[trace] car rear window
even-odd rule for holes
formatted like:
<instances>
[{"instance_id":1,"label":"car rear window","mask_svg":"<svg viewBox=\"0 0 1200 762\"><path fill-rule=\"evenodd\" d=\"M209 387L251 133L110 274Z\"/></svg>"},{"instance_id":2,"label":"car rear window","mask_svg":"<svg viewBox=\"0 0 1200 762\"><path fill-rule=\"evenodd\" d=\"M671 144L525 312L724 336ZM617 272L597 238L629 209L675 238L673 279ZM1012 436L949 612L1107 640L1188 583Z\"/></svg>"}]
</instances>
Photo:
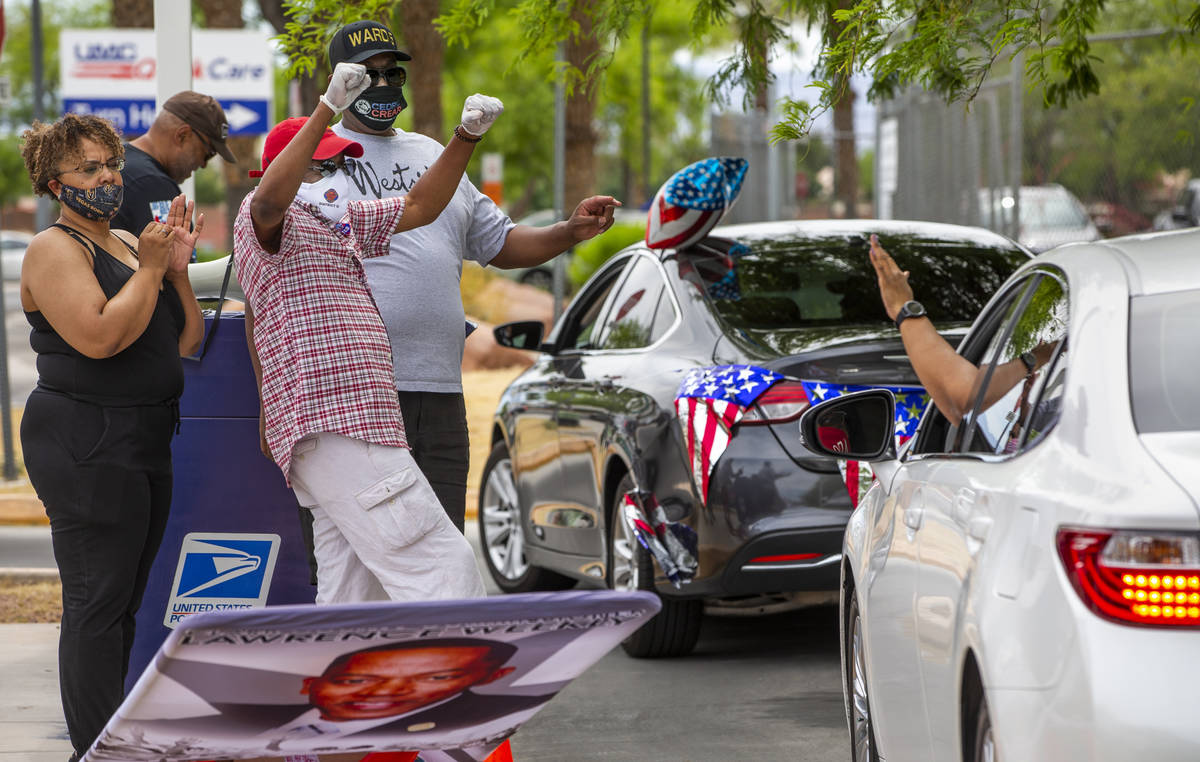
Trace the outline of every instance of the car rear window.
<instances>
[{"instance_id":1,"label":"car rear window","mask_svg":"<svg viewBox=\"0 0 1200 762\"><path fill-rule=\"evenodd\" d=\"M1200 321L1200 289L1131 298L1129 346L1131 400L1136 429L1141 433L1184 431L1200 431L1200 396L1197 392L1197 381L1200 377L1200 342L1197 331Z\"/></svg>"},{"instance_id":2,"label":"car rear window","mask_svg":"<svg viewBox=\"0 0 1200 762\"><path fill-rule=\"evenodd\" d=\"M764 330L852 324L890 324L880 299L875 272L869 260L867 237L860 235L815 237L795 235L748 237L736 239L707 239L704 244L678 253L680 276L695 283L707 296L720 317L734 329ZM971 322L1003 282L1029 257L1017 247L990 246L972 242L940 240L912 235L879 235L882 245L910 275L916 295L934 322Z\"/></svg>"}]
</instances>

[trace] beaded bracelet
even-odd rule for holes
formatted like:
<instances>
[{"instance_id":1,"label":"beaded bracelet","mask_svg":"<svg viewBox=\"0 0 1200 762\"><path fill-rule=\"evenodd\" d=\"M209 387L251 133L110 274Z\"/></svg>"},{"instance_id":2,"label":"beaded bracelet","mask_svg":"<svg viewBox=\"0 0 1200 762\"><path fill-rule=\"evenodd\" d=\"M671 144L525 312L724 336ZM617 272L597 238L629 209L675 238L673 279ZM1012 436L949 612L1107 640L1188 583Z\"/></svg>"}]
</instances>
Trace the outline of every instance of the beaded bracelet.
<instances>
[{"instance_id":1,"label":"beaded bracelet","mask_svg":"<svg viewBox=\"0 0 1200 762\"><path fill-rule=\"evenodd\" d=\"M479 142L482 140L482 136L471 136L460 124L455 126L453 132L455 137L465 142L474 144Z\"/></svg>"}]
</instances>

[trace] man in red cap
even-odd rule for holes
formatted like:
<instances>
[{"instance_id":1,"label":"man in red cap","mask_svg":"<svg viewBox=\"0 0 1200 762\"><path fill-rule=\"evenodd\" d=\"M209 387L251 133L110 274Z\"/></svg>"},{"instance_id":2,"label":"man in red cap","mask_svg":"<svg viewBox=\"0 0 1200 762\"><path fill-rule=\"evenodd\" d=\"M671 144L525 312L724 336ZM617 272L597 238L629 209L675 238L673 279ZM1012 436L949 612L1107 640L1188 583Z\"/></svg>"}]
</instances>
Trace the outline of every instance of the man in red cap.
<instances>
[{"instance_id":1,"label":"man in red cap","mask_svg":"<svg viewBox=\"0 0 1200 762\"><path fill-rule=\"evenodd\" d=\"M434 221L455 192L476 143L503 110L499 100L475 94L468 98L454 139L406 196L370 201L348 201L344 157L362 155L360 144L333 134L327 127L371 82L362 65L340 64L310 118L282 121L266 139L261 183L243 202L234 225L236 274L247 296L247 334L260 391L263 447L312 515L318 574L317 603L476 597L485 594L470 546L447 517L409 452L393 383L392 357L387 333L367 286L362 260L388 254L391 235Z\"/></svg>"}]
</instances>

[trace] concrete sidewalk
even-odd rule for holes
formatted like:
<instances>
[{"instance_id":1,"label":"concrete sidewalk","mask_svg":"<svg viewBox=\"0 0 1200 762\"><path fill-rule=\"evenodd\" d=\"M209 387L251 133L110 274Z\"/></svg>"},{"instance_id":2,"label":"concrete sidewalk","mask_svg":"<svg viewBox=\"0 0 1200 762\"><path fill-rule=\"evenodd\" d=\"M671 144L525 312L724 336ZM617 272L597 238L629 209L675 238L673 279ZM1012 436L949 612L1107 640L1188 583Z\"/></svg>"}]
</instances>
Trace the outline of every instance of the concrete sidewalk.
<instances>
[{"instance_id":1,"label":"concrete sidewalk","mask_svg":"<svg viewBox=\"0 0 1200 762\"><path fill-rule=\"evenodd\" d=\"M66 762L72 751L60 703L58 686L57 651L59 624L0 624L0 674L4 674L3 689L0 693L0 759L4 762Z\"/></svg>"}]
</instances>

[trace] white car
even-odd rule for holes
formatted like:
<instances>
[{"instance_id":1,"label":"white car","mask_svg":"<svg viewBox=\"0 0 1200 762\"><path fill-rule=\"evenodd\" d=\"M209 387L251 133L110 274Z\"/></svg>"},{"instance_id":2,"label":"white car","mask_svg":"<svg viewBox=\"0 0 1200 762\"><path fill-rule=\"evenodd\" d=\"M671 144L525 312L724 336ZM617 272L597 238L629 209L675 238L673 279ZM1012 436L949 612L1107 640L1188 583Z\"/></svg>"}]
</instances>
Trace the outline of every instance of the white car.
<instances>
[{"instance_id":1,"label":"white car","mask_svg":"<svg viewBox=\"0 0 1200 762\"><path fill-rule=\"evenodd\" d=\"M871 461L876 479L847 522L842 570L842 667L854 762L1153 760L1200 760L1200 255L1200 231L1192 229L1059 247L1022 267L989 302L958 349L969 361L995 369L1035 349L1042 358L1008 390L985 378L971 410L955 427L930 404L915 434L896 451L892 392L876 389L843 396L808 409L801 420L801 437L814 453Z\"/></svg>"},{"instance_id":2,"label":"white car","mask_svg":"<svg viewBox=\"0 0 1200 762\"><path fill-rule=\"evenodd\" d=\"M1017 240L1032 251L1038 253L1066 243L1095 241L1103 237L1079 200L1066 188L1057 184L1035 186L1021 186L1019 199L1019 229ZM979 191L982 224L1002 231L1004 222L1012 217L1012 208L1018 203L1012 196L1010 188L992 190L984 189Z\"/></svg>"}]
</instances>

